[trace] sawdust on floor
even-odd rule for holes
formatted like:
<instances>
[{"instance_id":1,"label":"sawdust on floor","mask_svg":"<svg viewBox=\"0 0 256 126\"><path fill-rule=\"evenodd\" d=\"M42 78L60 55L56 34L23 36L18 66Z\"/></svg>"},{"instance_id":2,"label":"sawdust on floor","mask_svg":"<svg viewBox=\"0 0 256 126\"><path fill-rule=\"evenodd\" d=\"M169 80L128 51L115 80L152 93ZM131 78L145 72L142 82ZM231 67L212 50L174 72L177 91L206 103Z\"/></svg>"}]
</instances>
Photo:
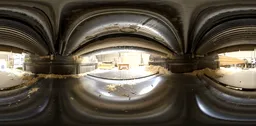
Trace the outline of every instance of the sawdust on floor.
<instances>
[{"instance_id":1,"label":"sawdust on floor","mask_svg":"<svg viewBox=\"0 0 256 126\"><path fill-rule=\"evenodd\" d=\"M119 96L128 97L130 101L131 97L130 96L136 95L136 91L134 89L134 85L128 84L110 84L106 85L106 90L110 93L112 93Z\"/></svg>"},{"instance_id":2,"label":"sawdust on floor","mask_svg":"<svg viewBox=\"0 0 256 126\"><path fill-rule=\"evenodd\" d=\"M204 74L213 78L219 78L224 76L225 75L232 74L235 72L226 70L218 69L214 70L209 68L207 68L200 70L196 70L190 73L186 73L184 74L194 75L192 76L200 75L204 75Z\"/></svg>"},{"instance_id":3,"label":"sawdust on floor","mask_svg":"<svg viewBox=\"0 0 256 126\"><path fill-rule=\"evenodd\" d=\"M117 86L120 86L116 84L108 84L110 85L106 85L106 89L110 92L113 92L117 90Z\"/></svg>"},{"instance_id":4,"label":"sawdust on floor","mask_svg":"<svg viewBox=\"0 0 256 126\"><path fill-rule=\"evenodd\" d=\"M156 73L165 75L169 75L170 74L170 70L169 72L166 68L159 66L150 65L146 67L145 70L152 73Z\"/></svg>"},{"instance_id":5,"label":"sawdust on floor","mask_svg":"<svg viewBox=\"0 0 256 126\"><path fill-rule=\"evenodd\" d=\"M15 88L23 87L24 86L28 86L33 84L37 82L38 80L43 79L59 79L74 78L79 78L84 76L88 74L87 73L77 74L66 75L50 74L38 74L36 75L32 73L28 72L22 72L18 75L21 79L22 80L24 81L18 86L14 87ZM5 89L0 89L3 90Z\"/></svg>"},{"instance_id":6,"label":"sawdust on floor","mask_svg":"<svg viewBox=\"0 0 256 126\"><path fill-rule=\"evenodd\" d=\"M38 91L40 89L38 88L31 88L28 93L29 95L34 93Z\"/></svg>"}]
</instances>

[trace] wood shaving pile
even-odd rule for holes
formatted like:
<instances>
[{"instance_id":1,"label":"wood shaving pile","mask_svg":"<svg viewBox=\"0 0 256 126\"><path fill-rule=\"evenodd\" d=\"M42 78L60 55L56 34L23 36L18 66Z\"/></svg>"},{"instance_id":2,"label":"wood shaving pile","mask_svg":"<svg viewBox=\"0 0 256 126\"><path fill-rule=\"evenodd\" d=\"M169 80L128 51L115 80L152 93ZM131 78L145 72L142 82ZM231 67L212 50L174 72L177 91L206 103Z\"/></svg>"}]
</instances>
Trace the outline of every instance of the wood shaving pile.
<instances>
[{"instance_id":1,"label":"wood shaving pile","mask_svg":"<svg viewBox=\"0 0 256 126\"><path fill-rule=\"evenodd\" d=\"M51 74L38 74L38 78L51 79L65 79L71 77L72 75L65 75ZM74 75L76 78L77 76Z\"/></svg>"},{"instance_id":2,"label":"wood shaving pile","mask_svg":"<svg viewBox=\"0 0 256 126\"><path fill-rule=\"evenodd\" d=\"M224 70L218 69L214 70L209 68L207 68L200 70L196 70L191 73L185 73L187 74L196 76L197 75L204 75L204 74L209 76L213 78L219 78L224 76L225 75L234 73L235 72Z\"/></svg>"},{"instance_id":3,"label":"wood shaving pile","mask_svg":"<svg viewBox=\"0 0 256 126\"><path fill-rule=\"evenodd\" d=\"M24 75L20 78L23 80L32 80L33 78L33 76L29 75Z\"/></svg>"},{"instance_id":4,"label":"wood shaving pile","mask_svg":"<svg viewBox=\"0 0 256 126\"><path fill-rule=\"evenodd\" d=\"M106 85L106 90L107 88L108 93L113 93L113 95L121 96L126 97L129 99L127 100L131 100L131 96L132 96L136 95L136 91L134 89L133 85L125 84L108 84L110 85Z\"/></svg>"},{"instance_id":5,"label":"wood shaving pile","mask_svg":"<svg viewBox=\"0 0 256 126\"><path fill-rule=\"evenodd\" d=\"M25 81L25 82L20 85L23 86L27 86L31 85L35 83L40 79L44 78L45 79L59 79L74 78L78 78L82 77L86 75L86 73L80 74L65 75L51 74L37 74L37 77L35 77L35 75L31 73L32 74L26 74L28 73L22 75L24 76L21 76L21 79Z\"/></svg>"},{"instance_id":6,"label":"wood shaving pile","mask_svg":"<svg viewBox=\"0 0 256 126\"><path fill-rule=\"evenodd\" d=\"M35 83L40 79L37 78L32 78L31 80L27 80L26 82L21 85L26 86L27 86L31 85Z\"/></svg>"},{"instance_id":7,"label":"wood shaving pile","mask_svg":"<svg viewBox=\"0 0 256 126\"><path fill-rule=\"evenodd\" d=\"M74 78L79 78L84 76L88 74L87 73L83 73L81 74L76 74L66 75L52 74L38 74L38 78L51 79L59 79Z\"/></svg>"},{"instance_id":8,"label":"wood shaving pile","mask_svg":"<svg viewBox=\"0 0 256 126\"><path fill-rule=\"evenodd\" d=\"M146 67L146 69L145 70L152 73L157 73L165 75L169 75L170 73L166 68L159 66L149 65L151 66Z\"/></svg>"},{"instance_id":9,"label":"wood shaving pile","mask_svg":"<svg viewBox=\"0 0 256 126\"><path fill-rule=\"evenodd\" d=\"M28 93L29 95L34 93L38 91L40 89L38 88L34 88L30 89Z\"/></svg>"},{"instance_id":10,"label":"wood shaving pile","mask_svg":"<svg viewBox=\"0 0 256 126\"><path fill-rule=\"evenodd\" d=\"M30 72L20 70L16 69L5 69L4 72L5 72L9 75L7 76L13 76L13 77L18 79L21 80L21 84L17 85L17 86L2 88L0 90L12 89L21 88L19 87L29 86L35 84L38 80L43 79L59 79L74 78L78 78L83 77L88 74L87 73L77 74L66 75L50 74L34 74Z\"/></svg>"},{"instance_id":11,"label":"wood shaving pile","mask_svg":"<svg viewBox=\"0 0 256 126\"><path fill-rule=\"evenodd\" d=\"M117 90L117 86L118 86L120 85L112 84L108 84L110 85L106 85L106 89L110 92L113 92Z\"/></svg>"}]
</instances>

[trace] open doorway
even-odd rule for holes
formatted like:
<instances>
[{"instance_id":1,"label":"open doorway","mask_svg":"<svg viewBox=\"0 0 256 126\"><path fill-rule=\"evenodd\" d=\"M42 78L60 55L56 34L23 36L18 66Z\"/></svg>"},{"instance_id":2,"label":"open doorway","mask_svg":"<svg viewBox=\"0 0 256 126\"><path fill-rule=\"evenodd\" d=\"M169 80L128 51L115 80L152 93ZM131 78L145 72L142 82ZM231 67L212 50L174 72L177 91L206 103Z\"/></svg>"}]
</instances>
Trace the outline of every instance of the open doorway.
<instances>
[{"instance_id":1,"label":"open doorway","mask_svg":"<svg viewBox=\"0 0 256 126\"><path fill-rule=\"evenodd\" d=\"M252 50L242 51L229 52L221 53L217 56L219 56L220 73L223 75L218 78L216 78L219 82L235 87L250 89L255 89L256 87L256 66L255 62L256 58L256 49Z\"/></svg>"},{"instance_id":2,"label":"open doorway","mask_svg":"<svg viewBox=\"0 0 256 126\"><path fill-rule=\"evenodd\" d=\"M88 75L91 76L107 79L115 80L119 80L136 79L146 77L157 74L169 74L169 72L166 68L159 66L154 66L150 64L150 61L155 57L162 57L159 55L153 54L149 52L138 50L120 50L118 51L104 51L100 53L92 55L82 57L82 63L93 63L96 65L96 69L89 72Z\"/></svg>"},{"instance_id":3,"label":"open doorway","mask_svg":"<svg viewBox=\"0 0 256 126\"><path fill-rule=\"evenodd\" d=\"M30 82L32 79L33 81L33 73L25 71L24 70L24 62L29 60L28 55L30 54L24 53L19 53L4 51L0 51L0 78L1 76L0 89L2 90L6 89Z\"/></svg>"}]
</instances>

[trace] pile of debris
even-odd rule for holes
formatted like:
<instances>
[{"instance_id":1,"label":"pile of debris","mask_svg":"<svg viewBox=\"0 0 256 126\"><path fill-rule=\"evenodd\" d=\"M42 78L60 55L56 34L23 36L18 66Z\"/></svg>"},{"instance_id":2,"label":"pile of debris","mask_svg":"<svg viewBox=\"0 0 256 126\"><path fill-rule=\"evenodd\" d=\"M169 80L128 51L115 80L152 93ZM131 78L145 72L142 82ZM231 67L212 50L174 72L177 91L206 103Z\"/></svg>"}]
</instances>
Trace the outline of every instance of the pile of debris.
<instances>
[{"instance_id":1,"label":"pile of debris","mask_svg":"<svg viewBox=\"0 0 256 126\"><path fill-rule=\"evenodd\" d=\"M165 75L169 75L170 74L170 70L169 72L166 68L159 66L149 65L151 66L146 67L145 70L147 71L155 74L156 73Z\"/></svg>"},{"instance_id":2,"label":"pile of debris","mask_svg":"<svg viewBox=\"0 0 256 126\"><path fill-rule=\"evenodd\" d=\"M218 69L214 70L209 68L207 68L200 70L196 70L191 73L185 73L187 74L196 76L199 75L206 75L213 78L219 78L225 76L223 75L233 74L234 72L235 71L231 71L223 69Z\"/></svg>"}]
</instances>

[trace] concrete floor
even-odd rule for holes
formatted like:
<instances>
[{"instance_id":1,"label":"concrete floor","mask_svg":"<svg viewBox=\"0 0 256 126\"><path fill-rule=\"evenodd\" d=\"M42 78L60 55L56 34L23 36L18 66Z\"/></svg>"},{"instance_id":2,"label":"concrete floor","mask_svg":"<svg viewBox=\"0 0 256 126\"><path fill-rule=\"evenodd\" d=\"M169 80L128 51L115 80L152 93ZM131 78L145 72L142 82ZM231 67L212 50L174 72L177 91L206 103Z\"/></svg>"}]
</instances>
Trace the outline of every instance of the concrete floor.
<instances>
[{"instance_id":1,"label":"concrete floor","mask_svg":"<svg viewBox=\"0 0 256 126\"><path fill-rule=\"evenodd\" d=\"M10 69L3 69L5 70L0 70L0 89L8 88L11 87L19 85L26 82L27 81L23 80L22 76L27 73L29 72L20 71L22 70Z\"/></svg>"},{"instance_id":2,"label":"concrete floor","mask_svg":"<svg viewBox=\"0 0 256 126\"><path fill-rule=\"evenodd\" d=\"M23 81L20 77L15 74L4 71L0 71L0 79L1 77L0 81L1 79L0 84L0 88L6 88L18 85L22 83Z\"/></svg>"},{"instance_id":3,"label":"concrete floor","mask_svg":"<svg viewBox=\"0 0 256 126\"><path fill-rule=\"evenodd\" d=\"M237 69L239 70L235 69L237 70L231 74L224 75L223 77L217 78L218 81L231 86L244 88L251 89L256 89L256 70L255 68L253 69L249 69L245 70L239 69L241 70Z\"/></svg>"}]
</instances>

